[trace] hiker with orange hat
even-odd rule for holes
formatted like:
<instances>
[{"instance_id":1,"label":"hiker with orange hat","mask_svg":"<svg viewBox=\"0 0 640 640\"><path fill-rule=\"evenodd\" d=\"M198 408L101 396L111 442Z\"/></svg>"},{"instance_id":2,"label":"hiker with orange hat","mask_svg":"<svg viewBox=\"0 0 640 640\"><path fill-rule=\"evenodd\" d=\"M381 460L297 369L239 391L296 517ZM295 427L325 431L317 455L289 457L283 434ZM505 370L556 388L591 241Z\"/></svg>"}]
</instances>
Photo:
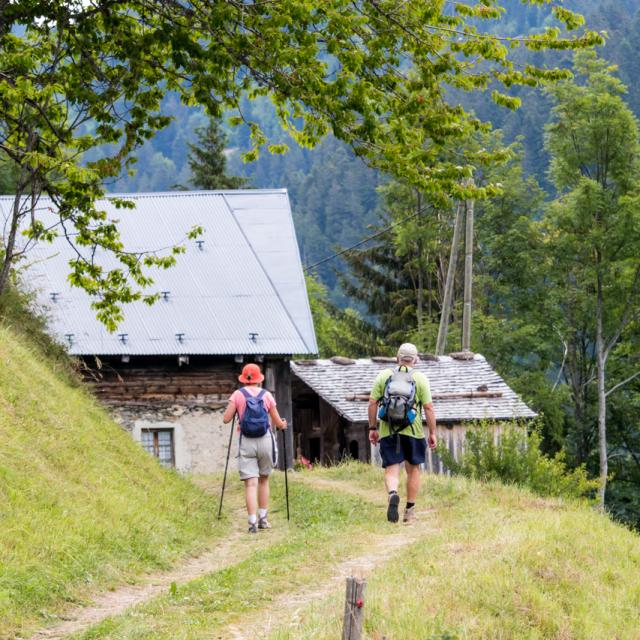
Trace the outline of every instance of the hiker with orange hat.
<instances>
[{"instance_id":1,"label":"hiker with orange hat","mask_svg":"<svg viewBox=\"0 0 640 640\"><path fill-rule=\"evenodd\" d=\"M279 416L273 395L261 387L264 377L258 365L252 363L244 366L242 372L238 379L244 386L237 390L230 396L222 421L227 424L237 415L239 419L238 428L240 435L238 465L240 477L245 483L245 498L249 524L248 533L256 533L258 529L267 529L272 527L267 518L269 495L269 476L277 462L277 447L271 424L280 429L287 429L287 421Z\"/></svg>"}]
</instances>

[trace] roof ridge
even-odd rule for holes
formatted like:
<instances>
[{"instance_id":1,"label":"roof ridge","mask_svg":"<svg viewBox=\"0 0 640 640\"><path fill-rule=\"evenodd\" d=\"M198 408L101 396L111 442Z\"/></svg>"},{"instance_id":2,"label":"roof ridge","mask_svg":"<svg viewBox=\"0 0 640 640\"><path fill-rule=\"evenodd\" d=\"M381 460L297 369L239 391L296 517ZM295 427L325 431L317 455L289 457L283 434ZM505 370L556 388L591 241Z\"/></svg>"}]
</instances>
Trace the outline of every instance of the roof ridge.
<instances>
[{"instance_id":1,"label":"roof ridge","mask_svg":"<svg viewBox=\"0 0 640 640\"><path fill-rule=\"evenodd\" d=\"M279 194L288 194L287 188L265 188L261 189L196 190L175 191L139 192L108 192L102 197L96 201L107 199L118 198L142 199L147 198L196 197L203 196L235 194L252 195ZM0 200L14 199L15 195L9 194L1 194ZM38 200L52 200L49 196L45 195L41 195Z\"/></svg>"}]
</instances>

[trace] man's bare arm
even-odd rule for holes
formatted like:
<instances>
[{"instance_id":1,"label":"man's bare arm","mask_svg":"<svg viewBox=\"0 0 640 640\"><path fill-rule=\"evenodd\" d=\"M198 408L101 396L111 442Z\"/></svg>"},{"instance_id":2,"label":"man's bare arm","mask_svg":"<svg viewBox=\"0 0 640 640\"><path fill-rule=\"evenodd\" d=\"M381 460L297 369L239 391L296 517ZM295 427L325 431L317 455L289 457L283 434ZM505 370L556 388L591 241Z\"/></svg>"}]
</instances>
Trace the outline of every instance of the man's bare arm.
<instances>
[{"instance_id":1,"label":"man's bare arm","mask_svg":"<svg viewBox=\"0 0 640 640\"><path fill-rule=\"evenodd\" d=\"M428 445L431 449L435 448L437 444L436 437L436 418L433 403L425 403L423 406L425 414L428 430L428 440L427 438Z\"/></svg>"},{"instance_id":2,"label":"man's bare arm","mask_svg":"<svg viewBox=\"0 0 640 640\"><path fill-rule=\"evenodd\" d=\"M368 415L369 435L369 439L370 443L376 445L378 442L379 437L379 433L377 429L377 421L378 401L370 397L368 407Z\"/></svg>"}]
</instances>

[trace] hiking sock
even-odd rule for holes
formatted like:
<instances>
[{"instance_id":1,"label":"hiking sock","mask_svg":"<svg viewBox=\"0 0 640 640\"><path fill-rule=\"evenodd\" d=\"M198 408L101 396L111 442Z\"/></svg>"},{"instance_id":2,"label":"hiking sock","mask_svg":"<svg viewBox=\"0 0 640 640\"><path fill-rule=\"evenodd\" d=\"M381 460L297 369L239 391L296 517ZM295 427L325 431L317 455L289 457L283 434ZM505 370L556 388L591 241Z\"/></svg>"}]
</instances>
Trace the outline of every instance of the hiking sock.
<instances>
[{"instance_id":1,"label":"hiking sock","mask_svg":"<svg viewBox=\"0 0 640 640\"><path fill-rule=\"evenodd\" d=\"M415 502L407 502L406 505L406 509L408 510L414 507L415 506Z\"/></svg>"},{"instance_id":2,"label":"hiking sock","mask_svg":"<svg viewBox=\"0 0 640 640\"><path fill-rule=\"evenodd\" d=\"M257 518L256 514L249 514L248 519L249 524L254 524L257 522Z\"/></svg>"},{"instance_id":3,"label":"hiking sock","mask_svg":"<svg viewBox=\"0 0 640 640\"><path fill-rule=\"evenodd\" d=\"M267 514L267 509L258 508L258 515L259 519L263 519L266 518Z\"/></svg>"}]
</instances>

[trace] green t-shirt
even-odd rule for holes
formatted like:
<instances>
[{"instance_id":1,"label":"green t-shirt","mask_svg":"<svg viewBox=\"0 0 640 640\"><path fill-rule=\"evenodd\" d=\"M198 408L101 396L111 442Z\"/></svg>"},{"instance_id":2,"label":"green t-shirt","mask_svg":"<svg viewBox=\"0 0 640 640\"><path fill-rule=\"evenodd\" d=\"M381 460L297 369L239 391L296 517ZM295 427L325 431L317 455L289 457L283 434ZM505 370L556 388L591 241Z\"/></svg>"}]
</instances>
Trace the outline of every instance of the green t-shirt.
<instances>
[{"instance_id":1,"label":"green t-shirt","mask_svg":"<svg viewBox=\"0 0 640 640\"><path fill-rule=\"evenodd\" d=\"M422 420L423 412L423 405L432 402L432 398L428 378L421 372L411 368L412 377L416 384L416 390L415 394L416 402L416 417L411 425L400 431L401 434L420 439L425 437ZM378 401L384 396L384 392L387 380L396 370L386 369L379 373L374 382L371 393L372 398ZM390 431L388 423L379 419L379 427L380 437L384 437L390 435Z\"/></svg>"}]
</instances>

